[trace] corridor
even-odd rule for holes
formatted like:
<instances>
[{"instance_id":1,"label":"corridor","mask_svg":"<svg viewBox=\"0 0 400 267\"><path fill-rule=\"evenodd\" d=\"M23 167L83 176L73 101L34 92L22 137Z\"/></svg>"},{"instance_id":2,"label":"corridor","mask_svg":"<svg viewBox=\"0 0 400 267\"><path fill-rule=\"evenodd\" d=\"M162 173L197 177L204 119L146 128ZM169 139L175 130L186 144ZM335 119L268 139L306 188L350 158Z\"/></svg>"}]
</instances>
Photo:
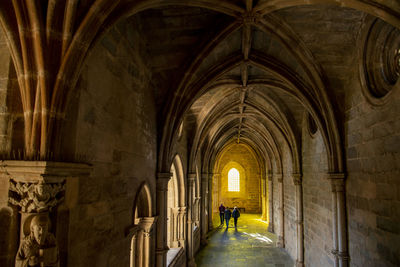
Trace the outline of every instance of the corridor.
<instances>
[{"instance_id":1,"label":"corridor","mask_svg":"<svg viewBox=\"0 0 400 267\"><path fill-rule=\"evenodd\" d=\"M196 257L197 266L205 267L218 266L224 267L226 266L233 267L248 266L246 267L257 266L278 266L280 267L293 266L294 264L289 255L281 249L276 247L276 235L267 232L267 224L259 219L260 214L242 214L238 221L238 226L236 231L233 225L233 219L230 220L229 228L227 230L225 225L217 227L208 240L208 245L199 251Z\"/></svg>"}]
</instances>

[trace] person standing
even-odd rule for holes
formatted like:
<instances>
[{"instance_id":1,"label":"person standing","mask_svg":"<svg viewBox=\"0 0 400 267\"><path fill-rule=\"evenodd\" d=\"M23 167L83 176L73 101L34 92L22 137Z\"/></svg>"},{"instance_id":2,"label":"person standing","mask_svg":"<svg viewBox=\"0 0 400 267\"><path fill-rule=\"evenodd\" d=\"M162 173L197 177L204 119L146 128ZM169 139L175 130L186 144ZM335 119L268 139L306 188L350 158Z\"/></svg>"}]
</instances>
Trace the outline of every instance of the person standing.
<instances>
[{"instance_id":1,"label":"person standing","mask_svg":"<svg viewBox=\"0 0 400 267\"><path fill-rule=\"evenodd\" d=\"M226 227L227 229L229 225L229 221L231 217L231 212L229 208L227 206L225 209L224 215L226 223Z\"/></svg>"},{"instance_id":2,"label":"person standing","mask_svg":"<svg viewBox=\"0 0 400 267\"><path fill-rule=\"evenodd\" d=\"M222 225L224 221L224 216L225 208L221 202L221 205L219 207L220 223Z\"/></svg>"},{"instance_id":3,"label":"person standing","mask_svg":"<svg viewBox=\"0 0 400 267\"><path fill-rule=\"evenodd\" d=\"M234 207L234 209L232 213L232 217L234 218L234 223L236 229L237 226L237 221L240 216L240 213L237 207Z\"/></svg>"}]
</instances>

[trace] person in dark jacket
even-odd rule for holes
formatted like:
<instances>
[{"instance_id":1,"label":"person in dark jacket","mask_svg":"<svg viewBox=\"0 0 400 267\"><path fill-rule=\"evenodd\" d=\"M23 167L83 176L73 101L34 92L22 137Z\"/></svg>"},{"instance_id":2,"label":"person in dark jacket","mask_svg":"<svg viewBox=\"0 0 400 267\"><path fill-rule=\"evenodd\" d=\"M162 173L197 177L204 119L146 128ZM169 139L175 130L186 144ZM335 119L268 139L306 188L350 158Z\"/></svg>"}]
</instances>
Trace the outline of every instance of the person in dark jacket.
<instances>
[{"instance_id":1,"label":"person in dark jacket","mask_svg":"<svg viewBox=\"0 0 400 267\"><path fill-rule=\"evenodd\" d=\"M234 207L234 209L232 213L232 217L234 218L234 223L236 229L237 226L237 221L240 216L240 213L238 208L236 207Z\"/></svg>"},{"instance_id":2,"label":"person in dark jacket","mask_svg":"<svg viewBox=\"0 0 400 267\"><path fill-rule=\"evenodd\" d=\"M229 221L231 217L231 212L229 208L227 207L226 206L224 215L226 223L226 227L227 229L229 225Z\"/></svg>"},{"instance_id":3,"label":"person in dark jacket","mask_svg":"<svg viewBox=\"0 0 400 267\"><path fill-rule=\"evenodd\" d=\"M224 216L225 208L221 202L221 205L219 206L220 222L222 226L224 221Z\"/></svg>"}]
</instances>

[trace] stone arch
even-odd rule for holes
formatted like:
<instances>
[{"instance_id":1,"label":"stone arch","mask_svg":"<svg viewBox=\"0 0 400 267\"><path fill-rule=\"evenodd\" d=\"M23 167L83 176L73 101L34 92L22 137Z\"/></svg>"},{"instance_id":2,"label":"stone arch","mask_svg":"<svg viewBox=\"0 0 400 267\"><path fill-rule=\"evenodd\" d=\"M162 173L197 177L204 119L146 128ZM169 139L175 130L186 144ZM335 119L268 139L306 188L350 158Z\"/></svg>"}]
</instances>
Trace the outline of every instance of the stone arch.
<instances>
[{"instance_id":1,"label":"stone arch","mask_svg":"<svg viewBox=\"0 0 400 267\"><path fill-rule=\"evenodd\" d=\"M167 243L168 247L173 248L183 247L186 238L185 234L186 220L186 191L183 166L180 156L177 154L172 162L170 171L172 176L168 183L168 192L167 215Z\"/></svg>"},{"instance_id":2,"label":"stone arch","mask_svg":"<svg viewBox=\"0 0 400 267\"><path fill-rule=\"evenodd\" d=\"M131 235L130 267L134 267L139 266L149 267L153 265L151 253L151 248L154 241L153 235L153 227L156 221L154 216L152 217L152 196L150 188L145 181L139 188L138 192L135 198L134 204L133 219L134 223L132 228L130 229Z\"/></svg>"}]
</instances>

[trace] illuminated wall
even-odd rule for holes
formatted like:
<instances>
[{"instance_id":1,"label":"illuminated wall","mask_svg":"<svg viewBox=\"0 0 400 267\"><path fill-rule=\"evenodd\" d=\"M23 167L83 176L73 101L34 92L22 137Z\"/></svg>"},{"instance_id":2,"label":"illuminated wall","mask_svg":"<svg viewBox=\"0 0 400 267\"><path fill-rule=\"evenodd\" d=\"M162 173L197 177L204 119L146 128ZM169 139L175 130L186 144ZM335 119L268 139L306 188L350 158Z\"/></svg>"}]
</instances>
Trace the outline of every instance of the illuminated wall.
<instances>
[{"instance_id":1,"label":"illuminated wall","mask_svg":"<svg viewBox=\"0 0 400 267\"><path fill-rule=\"evenodd\" d=\"M226 147L221 153L216 165L215 173L218 173L215 179L218 179L215 184L218 189L214 191L213 198L219 200L215 202L219 206L222 202L224 206L233 207L235 206L245 208L245 213L261 213L261 185L260 168L255 154L246 144L233 144ZM229 191L228 174L233 167L239 171L239 191Z\"/></svg>"}]
</instances>

